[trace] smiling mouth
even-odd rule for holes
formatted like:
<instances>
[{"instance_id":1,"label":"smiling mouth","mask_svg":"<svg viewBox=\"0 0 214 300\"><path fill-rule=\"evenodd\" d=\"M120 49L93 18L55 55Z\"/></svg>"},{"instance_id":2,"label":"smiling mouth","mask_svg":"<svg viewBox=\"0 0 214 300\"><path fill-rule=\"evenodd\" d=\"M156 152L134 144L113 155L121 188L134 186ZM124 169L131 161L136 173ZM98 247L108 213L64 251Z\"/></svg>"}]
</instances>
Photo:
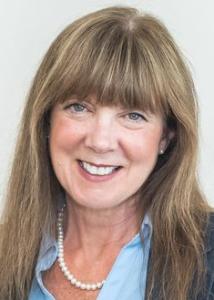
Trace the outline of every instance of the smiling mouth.
<instances>
[{"instance_id":1,"label":"smiling mouth","mask_svg":"<svg viewBox=\"0 0 214 300\"><path fill-rule=\"evenodd\" d=\"M111 165L105 166L97 166L84 161L78 160L79 164L83 170L84 170L91 175L102 176L109 175L117 171L123 167L119 166L109 166Z\"/></svg>"}]
</instances>

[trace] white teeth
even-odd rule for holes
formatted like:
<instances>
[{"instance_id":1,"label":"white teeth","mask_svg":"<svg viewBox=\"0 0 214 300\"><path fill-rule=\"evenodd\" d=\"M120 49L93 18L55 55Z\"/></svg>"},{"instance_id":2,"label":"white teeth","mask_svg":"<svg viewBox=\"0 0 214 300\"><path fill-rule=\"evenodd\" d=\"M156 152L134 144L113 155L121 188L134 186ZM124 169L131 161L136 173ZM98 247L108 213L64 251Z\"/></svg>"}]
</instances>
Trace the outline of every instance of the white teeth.
<instances>
[{"instance_id":1,"label":"white teeth","mask_svg":"<svg viewBox=\"0 0 214 300\"><path fill-rule=\"evenodd\" d=\"M93 175L107 175L112 173L117 167L97 167L83 161L81 161L81 163L84 169L89 173Z\"/></svg>"}]
</instances>

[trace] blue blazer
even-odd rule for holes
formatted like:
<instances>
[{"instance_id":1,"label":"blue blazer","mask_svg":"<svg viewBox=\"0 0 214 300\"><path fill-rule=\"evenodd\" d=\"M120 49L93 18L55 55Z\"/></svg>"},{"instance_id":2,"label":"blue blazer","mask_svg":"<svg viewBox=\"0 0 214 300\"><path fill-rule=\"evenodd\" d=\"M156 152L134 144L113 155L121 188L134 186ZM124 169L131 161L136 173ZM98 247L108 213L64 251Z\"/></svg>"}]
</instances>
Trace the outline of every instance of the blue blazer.
<instances>
[{"instance_id":1,"label":"blue blazer","mask_svg":"<svg viewBox=\"0 0 214 300\"><path fill-rule=\"evenodd\" d=\"M204 293L203 290L197 298L197 300L214 300L214 214L213 212L210 216L207 233L206 239L206 243L205 260L207 269L205 286Z\"/></svg>"},{"instance_id":2,"label":"blue blazer","mask_svg":"<svg viewBox=\"0 0 214 300\"><path fill-rule=\"evenodd\" d=\"M206 236L205 243L205 251L204 256L206 268L206 272L205 283L203 289L198 295L196 298L193 294L194 288L194 279L193 277L193 282L188 299L189 300L214 300L214 213L211 213L209 219L209 223L208 223ZM158 300L160 299L158 295L158 289L156 288L155 287L152 297L153 300ZM166 300L173 300L171 299L163 299Z\"/></svg>"}]
</instances>

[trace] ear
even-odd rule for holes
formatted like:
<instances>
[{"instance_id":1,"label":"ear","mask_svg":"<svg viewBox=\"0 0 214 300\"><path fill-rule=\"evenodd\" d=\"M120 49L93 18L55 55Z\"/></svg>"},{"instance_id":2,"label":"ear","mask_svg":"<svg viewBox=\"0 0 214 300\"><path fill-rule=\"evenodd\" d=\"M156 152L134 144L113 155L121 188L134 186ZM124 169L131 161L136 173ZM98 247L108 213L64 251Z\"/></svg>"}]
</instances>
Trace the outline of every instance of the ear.
<instances>
[{"instance_id":1,"label":"ear","mask_svg":"<svg viewBox=\"0 0 214 300\"><path fill-rule=\"evenodd\" d=\"M168 128L164 128L163 132L159 145L159 153L160 155L164 154L167 148L170 143L170 141L174 138L175 134L176 133L172 130Z\"/></svg>"}]
</instances>

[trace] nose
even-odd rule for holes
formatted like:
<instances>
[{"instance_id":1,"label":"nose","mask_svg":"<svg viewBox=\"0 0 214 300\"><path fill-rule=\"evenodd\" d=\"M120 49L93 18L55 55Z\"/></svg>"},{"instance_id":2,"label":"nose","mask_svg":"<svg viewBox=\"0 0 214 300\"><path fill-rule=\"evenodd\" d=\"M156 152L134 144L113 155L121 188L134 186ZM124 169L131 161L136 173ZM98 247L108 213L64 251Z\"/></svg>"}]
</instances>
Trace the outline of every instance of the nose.
<instances>
[{"instance_id":1,"label":"nose","mask_svg":"<svg viewBox=\"0 0 214 300\"><path fill-rule=\"evenodd\" d=\"M114 121L109 116L105 115L101 116L99 116L93 120L89 127L87 131L87 135L85 141L85 145L92 150L97 153L103 153L110 152L115 150L117 146L117 140Z\"/></svg>"}]
</instances>

